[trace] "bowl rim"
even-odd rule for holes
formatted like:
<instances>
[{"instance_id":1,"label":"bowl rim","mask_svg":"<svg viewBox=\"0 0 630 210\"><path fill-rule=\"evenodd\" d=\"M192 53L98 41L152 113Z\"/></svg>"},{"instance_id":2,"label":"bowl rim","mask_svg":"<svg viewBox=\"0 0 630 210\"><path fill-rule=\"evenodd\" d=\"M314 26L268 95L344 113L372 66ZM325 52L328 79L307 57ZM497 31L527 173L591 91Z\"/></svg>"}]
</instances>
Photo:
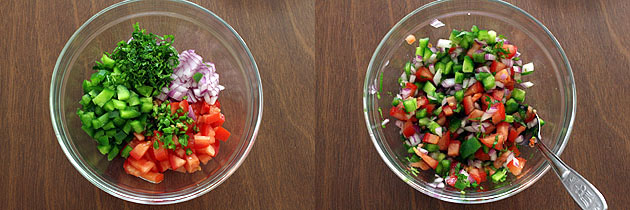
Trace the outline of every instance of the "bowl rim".
<instances>
[{"instance_id":1,"label":"bowl rim","mask_svg":"<svg viewBox=\"0 0 630 210\"><path fill-rule=\"evenodd\" d=\"M58 91L55 85L61 82L58 75L66 72L60 72L60 66L62 59L66 54L70 45L87 26L102 15L118 7L129 4L139 2L144 2L147 0L126 0L109 6L92 16L76 30L67 42L59 55L55 65L51 80L49 95L49 107L51 120L56 137L61 148L68 159L78 172L95 186L113 196L128 201L143 204L170 204L184 202L201 196L217 187L230 177L241 165L251 151L257 136L262 118L263 112L263 91L262 82L258 67L250 50L242 38L230 25L217 15L211 11L197 4L184 0L163 0L168 2L181 3L191 6L204 12L211 17L217 20L231 32L245 51L249 60L252 64L254 71L253 78L256 82L258 98L259 97L257 118L255 120L255 124L251 132L251 139L247 142L245 148L241 147L242 156L235 157L233 166L225 171L221 176L215 177L215 182L192 192L181 195L170 195L166 197L158 195L147 195L139 197L122 193L115 187L99 183L100 179L96 179L90 176L88 171L84 171L77 160L73 158L72 151L63 143L66 135L63 131L62 126L57 123L55 119L56 112L55 108L59 108L55 103L55 96Z\"/></svg>"},{"instance_id":2,"label":"bowl rim","mask_svg":"<svg viewBox=\"0 0 630 210\"><path fill-rule=\"evenodd\" d=\"M370 79L368 75L374 67L376 56L383 48L387 39L408 19L426 9L446 2L450 2L455 0L440 0L425 4L411 12L404 17L393 26L383 38L373 53L366 72L363 89L363 112L368 132L371 139L380 157L390 169L393 172L402 180L410 186L426 195L441 200L454 203L467 204L476 204L493 202L510 197L526 189L536 182L547 173L550 168L548 161L544 159L542 173L537 174L529 181L508 191L502 192L489 198L485 198L467 199L462 197L439 194L416 184L409 180L403 172L399 171L395 164L390 159L386 153L386 148L380 145L370 125L370 117L368 111L368 98L371 94L369 93ZM571 114L565 135L555 154L559 156L561 155L567 144L572 130L575 117L577 100L575 82L571 66L565 53L559 42L551 32L541 22L524 10L512 4L499 0L481 0L501 4L517 11L521 13L531 20L545 32L559 52L562 60L567 69L569 81L570 89L569 93L572 97L572 102L569 106L571 109Z\"/></svg>"}]
</instances>

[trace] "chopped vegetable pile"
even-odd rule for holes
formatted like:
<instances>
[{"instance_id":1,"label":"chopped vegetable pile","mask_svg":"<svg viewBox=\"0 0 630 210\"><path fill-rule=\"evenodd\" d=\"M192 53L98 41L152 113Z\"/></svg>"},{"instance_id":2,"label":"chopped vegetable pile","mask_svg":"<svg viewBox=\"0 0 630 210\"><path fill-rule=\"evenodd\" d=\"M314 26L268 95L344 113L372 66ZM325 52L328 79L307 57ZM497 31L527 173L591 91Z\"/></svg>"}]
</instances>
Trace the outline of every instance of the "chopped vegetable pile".
<instances>
[{"instance_id":1,"label":"chopped vegetable pile","mask_svg":"<svg viewBox=\"0 0 630 210\"><path fill-rule=\"evenodd\" d=\"M413 174L417 175L418 169L425 170L433 169L437 178L430 186L443 188L448 185L462 192L469 187L483 189L480 185L488 180L497 184L505 181L509 172L515 176L520 175L527 161L519 154L520 143L527 142L532 146L534 141L526 136L531 136L535 131L537 122L534 109L524 103L526 93L524 89L531 87L534 83L521 81L522 76L532 73L534 69L533 63L523 64L517 47L511 43L504 37L491 30L481 30L475 25L470 31L452 30L449 39L439 39L433 47L428 38L417 39L411 34L404 40L410 45L419 44L415 49L415 56L403 67L403 72L398 81L401 87L400 93L394 97L389 114L396 119L395 125L400 128L401 138L408 153L407 161ZM386 119L383 125L390 121Z\"/></svg>"},{"instance_id":2,"label":"chopped vegetable pile","mask_svg":"<svg viewBox=\"0 0 630 210\"><path fill-rule=\"evenodd\" d=\"M219 77L214 68L214 64L209 62L203 63L202 58L191 49L179 55L173 46L173 35L158 36L147 32L136 23L130 41L120 41L112 53L105 53L93 68L98 71L91 75L90 80L84 80L83 85L84 94L79 103L83 106L76 111L82 123L82 129L97 142L97 149L111 161L119 155L126 159L123 165L124 170L128 173L153 183L160 183L164 178L164 172L170 169L175 171L192 173L201 169L200 162L205 164L217 154L220 142L215 140L227 141L231 133L222 127L226 119L221 112L221 106L217 99L219 91L225 88L219 84Z\"/></svg>"}]
</instances>

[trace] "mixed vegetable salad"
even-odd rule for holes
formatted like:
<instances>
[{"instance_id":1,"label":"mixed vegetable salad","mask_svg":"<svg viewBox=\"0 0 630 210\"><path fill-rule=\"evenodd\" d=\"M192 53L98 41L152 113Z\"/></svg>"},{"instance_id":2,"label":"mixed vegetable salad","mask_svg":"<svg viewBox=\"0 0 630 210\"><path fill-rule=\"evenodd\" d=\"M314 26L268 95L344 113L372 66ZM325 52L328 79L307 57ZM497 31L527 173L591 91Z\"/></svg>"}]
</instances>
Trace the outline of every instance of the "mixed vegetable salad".
<instances>
[{"instance_id":1,"label":"mixed vegetable salad","mask_svg":"<svg viewBox=\"0 0 630 210\"><path fill-rule=\"evenodd\" d=\"M205 164L218 154L220 142L216 140L226 141L231 134L223 126L225 118L221 111L221 106L218 100L218 93L225 88L219 84L219 77L213 63L206 62L191 49L179 54L173 46L174 37L170 35L160 36L147 32L136 23L130 41L119 41L112 53L105 52L93 68L96 72L92 74L89 80L84 80L82 87L84 94L79 102L83 106L76 111L82 123L82 129L97 142L97 150L111 160L119 156L125 159L123 166L125 172L153 183L160 183L164 178L164 172L168 170L191 173L201 170L200 162Z\"/></svg>"},{"instance_id":2,"label":"mixed vegetable salad","mask_svg":"<svg viewBox=\"0 0 630 210\"><path fill-rule=\"evenodd\" d=\"M439 39L434 47L427 38L417 39L411 34L405 40L410 45L418 44L415 50L415 56L404 66L404 70L398 81L402 89L393 99L389 115L395 119L395 125L400 128L401 139L408 153L407 160L411 174L417 175L418 170L434 170L436 178L430 185L434 187L443 188L448 185L460 191L470 188L484 190L481 184L489 180L497 184L505 181L509 173L519 176L528 160L520 156L519 148L522 142L529 142L531 147L535 142L535 138L528 138L538 127L534 109L524 103L526 94L525 89L531 87L534 83L522 81L522 77L532 73L534 69L533 63L523 64L517 47L502 36L491 30L481 30L474 25L470 31L452 30L449 39ZM383 126L390 120L386 119Z\"/></svg>"}]
</instances>

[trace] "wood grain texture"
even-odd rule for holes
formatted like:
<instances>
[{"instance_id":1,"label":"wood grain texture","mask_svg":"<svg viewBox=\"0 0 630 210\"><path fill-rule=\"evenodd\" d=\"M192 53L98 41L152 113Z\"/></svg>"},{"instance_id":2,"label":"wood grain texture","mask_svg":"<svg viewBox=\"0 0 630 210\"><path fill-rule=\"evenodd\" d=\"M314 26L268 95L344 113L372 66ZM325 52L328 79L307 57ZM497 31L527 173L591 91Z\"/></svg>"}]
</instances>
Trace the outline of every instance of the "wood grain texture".
<instances>
[{"instance_id":1,"label":"wood grain texture","mask_svg":"<svg viewBox=\"0 0 630 210\"><path fill-rule=\"evenodd\" d=\"M317 1L315 6L317 82L317 139L322 141L316 145L316 154L323 154L316 163L317 173L322 179L316 186L316 209L495 209L507 207L511 209L579 209L552 172L547 173L543 178L526 190L513 197L489 204L467 206L439 201L416 191L398 178L381 160L368 136L361 110L362 90L365 72L373 52L384 35L405 15L429 1L392 0L372 1L345 0L341 1ZM549 28L561 43L572 65L577 86L577 114L571 138L562 156L563 160L595 185L607 199L610 209L623 209L630 205L630 198L627 193L628 179L630 140L627 136L630 112L625 104L630 102L627 67L630 63L630 51L626 48L630 43L626 37L630 32L630 5L624 1L579 1L513 0L509 2L527 11Z\"/></svg>"},{"instance_id":2,"label":"wood grain texture","mask_svg":"<svg viewBox=\"0 0 630 210\"><path fill-rule=\"evenodd\" d=\"M0 46L3 52L0 56L0 146L0 209L134 209L138 208L155 209L271 209L314 208L314 191L315 167L314 151L315 147L314 127L305 122L315 122L315 94L304 94L303 90L312 90L315 84L315 72L311 71L314 63L314 2L294 0L260 1L236 0L212 1L194 1L198 4L214 12L232 26L242 37L248 45L257 62L262 79L264 92L264 114L256 143L248 157L237 171L224 183L212 191L196 199L176 205L154 207L135 204L114 197L102 191L83 178L73 167L62 152L52 129L49 113L49 92L50 80L57 57L72 34L91 16L117 1L92 1L62 0L52 1L0 1L0 18L5 24L0 29Z\"/></svg>"}]
</instances>

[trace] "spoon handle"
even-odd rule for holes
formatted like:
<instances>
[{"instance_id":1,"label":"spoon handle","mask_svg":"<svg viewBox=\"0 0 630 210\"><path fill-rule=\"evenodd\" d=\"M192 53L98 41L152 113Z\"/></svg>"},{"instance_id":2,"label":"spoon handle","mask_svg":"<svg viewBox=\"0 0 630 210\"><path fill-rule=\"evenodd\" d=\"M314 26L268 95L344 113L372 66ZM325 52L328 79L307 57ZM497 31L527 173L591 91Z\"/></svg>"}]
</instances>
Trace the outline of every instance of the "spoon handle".
<instances>
[{"instance_id":1,"label":"spoon handle","mask_svg":"<svg viewBox=\"0 0 630 210\"><path fill-rule=\"evenodd\" d=\"M589 182L573 169L569 167L545 146L545 144L540 141L536 144L544 154L544 155L551 164L552 167L571 196L582 209L588 209L599 210L608 209L606 201L600 192Z\"/></svg>"}]
</instances>

